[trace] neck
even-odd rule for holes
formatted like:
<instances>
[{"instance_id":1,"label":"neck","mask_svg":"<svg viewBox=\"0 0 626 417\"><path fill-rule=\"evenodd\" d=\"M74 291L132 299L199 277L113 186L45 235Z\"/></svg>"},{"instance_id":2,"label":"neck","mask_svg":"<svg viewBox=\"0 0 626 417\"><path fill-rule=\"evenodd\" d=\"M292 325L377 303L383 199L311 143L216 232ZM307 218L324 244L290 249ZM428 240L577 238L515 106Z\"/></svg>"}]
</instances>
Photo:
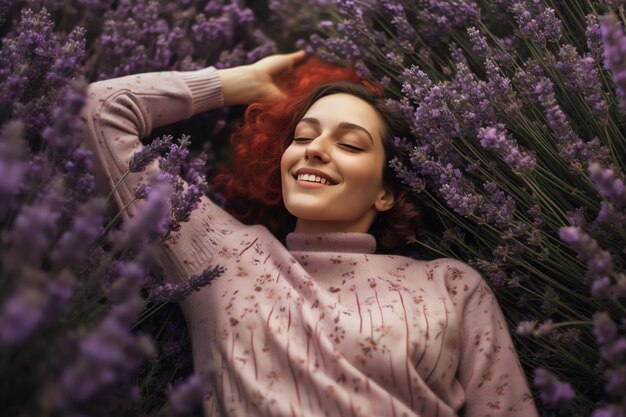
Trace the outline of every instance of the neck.
<instances>
[{"instance_id":1,"label":"neck","mask_svg":"<svg viewBox=\"0 0 626 417\"><path fill-rule=\"evenodd\" d=\"M362 218L356 221L349 222L335 221L323 221L309 220L298 218L295 227L294 232L299 233L326 233L349 232L368 233L375 216L371 218L368 216L363 216Z\"/></svg>"}]
</instances>

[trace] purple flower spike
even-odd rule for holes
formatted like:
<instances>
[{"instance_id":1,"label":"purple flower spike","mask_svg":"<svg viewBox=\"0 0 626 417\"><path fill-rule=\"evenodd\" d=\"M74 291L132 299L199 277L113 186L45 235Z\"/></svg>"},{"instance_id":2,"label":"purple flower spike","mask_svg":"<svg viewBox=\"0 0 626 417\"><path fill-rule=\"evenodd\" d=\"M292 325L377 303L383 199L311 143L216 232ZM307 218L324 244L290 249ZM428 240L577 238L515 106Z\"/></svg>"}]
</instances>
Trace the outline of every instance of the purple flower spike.
<instances>
[{"instance_id":1,"label":"purple flower spike","mask_svg":"<svg viewBox=\"0 0 626 417\"><path fill-rule=\"evenodd\" d=\"M161 170L174 176L176 176L180 174L182 162L186 160L189 154L188 147L190 143L190 136L183 134L178 144L174 144L170 145L168 154L165 158L159 161L159 166Z\"/></svg>"},{"instance_id":2,"label":"purple flower spike","mask_svg":"<svg viewBox=\"0 0 626 417\"><path fill-rule=\"evenodd\" d=\"M616 407L604 407L594 410L594 411L591 416L592 417L623 417L624 415L623 411L621 411Z\"/></svg>"},{"instance_id":3,"label":"purple flower spike","mask_svg":"<svg viewBox=\"0 0 626 417\"><path fill-rule=\"evenodd\" d=\"M603 55L605 68L612 73L616 88L616 94L619 100L621 112L626 112L626 36L623 29L616 16L611 14L601 18L601 29L604 51Z\"/></svg>"},{"instance_id":4,"label":"purple flower spike","mask_svg":"<svg viewBox=\"0 0 626 417\"><path fill-rule=\"evenodd\" d=\"M22 160L25 155L26 151L22 137L23 133L23 124L20 122L9 122L0 132L0 221L2 221L9 211L15 208L16 203L15 199L19 193L26 170Z\"/></svg>"},{"instance_id":5,"label":"purple flower spike","mask_svg":"<svg viewBox=\"0 0 626 417\"><path fill-rule=\"evenodd\" d=\"M169 389L168 396L168 402L171 409L175 416L181 416L188 415L201 405L204 396L208 390L208 384L205 378L198 374L194 373L174 387Z\"/></svg>"},{"instance_id":6,"label":"purple flower spike","mask_svg":"<svg viewBox=\"0 0 626 417\"><path fill-rule=\"evenodd\" d=\"M25 341L43 324L55 319L59 313L63 310L70 300L74 292L75 284L71 275L65 274L55 277L45 276L39 272L33 271L27 271L31 276L30 283L20 285L14 293L5 301L0 314L0 342L6 345L16 345Z\"/></svg>"},{"instance_id":7,"label":"purple flower spike","mask_svg":"<svg viewBox=\"0 0 626 417\"><path fill-rule=\"evenodd\" d=\"M132 327L143 304L140 299L134 299L126 303L114 306L97 328L85 337L80 343L78 355L72 364L65 368L58 382L47 387L55 409L65 415L79 415L72 413L80 410L84 410L90 406L97 408L106 397L109 390L114 389L118 386L129 382L140 364L147 358L154 355L154 348L151 341L145 336L135 336L128 330Z\"/></svg>"},{"instance_id":8,"label":"purple flower spike","mask_svg":"<svg viewBox=\"0 0 626 417\"><path fill-rule=\"evenodd\" d=\"M605 388L608 393L615 396L619 398L624 398L626 395L626 365L622 365L615 369L607 372L608 380Z\"/></svg>"},{"instance_id":9,"label":"purple flower spike","mask_svg":"<svg viewBox=\"0 0 626 417\"><path fill-rule=\"evenodd\" d=\"M590 14L586 16L587 28L586 26L587 47L591 55L597 62L601 62L602 56L602 37L600 25L598 21L598 17L594 14Z\"/></svg>"},{"instance_id":10,"label":"purple flower spike","mask_svg":"<svg viewBox=\"0 0 626 417\"><path fill-rule=\"evenodd\" d=\"M432 82L426 73L419 69L419 67L413 65L412 67L403 71L402 78L404 81L402 87L402 93L408 98L417 104L421 103L428 93L432 86Z\"/></svg>"},{"instance_id":11,"label":"purple flower spike","mask_svg":"<svg viewBox=\"0 0 626 417\"><path fill-rule=\"evenodd\" d=\"M570 384L559 380L558 378L546 370L538 367L535 371L535 376L533 382L534 386L539 390L540 397L544 404L551 408L561 409L571 403L575 396L574 390Z\"/></svg>"},{"instance_id":12,"label":"purple flower spike","mask_svg":"<svg viewBox=\"0 0 626 417\"><path fill-rule=\"evenodd\" d=\"M63 211L67 209L65 201L54 188L50 187L40 198L30 205L23 207L15 218L12 229L5 237L10 245L10 256L32 266L39 266L48 254L57 236Z\"/></svg>"},{"instance_id":13,"label":"purple flower spike","mask_svg":"<svg viewBox=\"0 0 626 417\"><path fill-rule=\"evenodd\" d=\"M166 135L156 139L149 144L145 146L139 151L135 152L132 156L129 162L129 172L138 172L142 171L155 159L160 156L160 153L168 149L172 146L172 141L173 137L170 135Z\"/></svg>"},{"instance_id":14,"label":"purple flower spike","mask_svg":"<svg viewBox=\"0 0 626 417\"><path fill-rule=\"evenodd\" d=\"M595 114L600 125L607 126L609 116L607 103L604 101L603 96L602 86L599 80L599 73L595 61L592 57L588 56L581 57L574 46L569 44L561 47L558 56L559 58L554 67L562 74L566 87L575 94L582 94L592 110Z\"/></svg>"},{"instance_id":15,"label":"purple flower spike","mask_svg":"<svg viewBox=\"0 0 626 417\"><path fill-rule=\"evenodd\" d=\"M472 46L472 49L479 57L486 58L489 52L489 48L488 46L486 37L479 30L474 27L467 28L467 32Z\"/></svg>"},{"instance_id":16,"label":"purple flower spike","mask_svg":"<svg viewBox=\"0 0 626 417\"><path fill-rule=\"evenodd\" d=\"M78 201L85 201L91 196L95 186L95 179L92 173L92 152L83 148L77 148L72 152L70 157L64 162L62 168L65 174L64 179L65 184L71 196Z\"/></svg>"},{"instance_id":17,"label":"purple flower spike","mask_svg":"<svg viewBox=\"0 0 626 417\"><path fill-rule=\"evenodd\" d=\"M60 88L76 76L84 56L84 30L75 28L69 36L54 32L54 24L48 11L41 6L38 12L20 5L23 9L18 23L7 33L3 35L0 51L0 119L6 120L10 118L22 120L28 134L38 134L50 121L50 103L54 101Z\"/></svg>"},{"instance_id":18,"label":"purple flower spike","mask_svg":"<svg viewBox=\"0 0 626 417\"><path fill-rule=\"evenodd\" d=\"M590 279L601 279L601 281L595 284L598 294L606 294L608 290L607 287L606 277L610 276L613 270L613 260L611 254L607 251L600 248L596 240L583 231L579 226L573 226L569 227L562 227L559 232L560 239L577 252L577 258L586 263L588 268Z\"/></svg>"},{"instance_id":19,"label":"purple flower spike","mask_svg":"<svg viewBox=\"0 0 626 417\"><path fill-rule=\"evenodd\" d=\"M592 284L591 292L594 297L601 298L608 298L613 295L613 288L611 280L608 276L604 276L596 279Z\"/></svg>"},{"instance_id":20,"label":"purple flower spike","mask_svg":"<svg viewBox=\"0 0 626 417\"><path fill-rule=\"evenodd\" d=\"M172 204L171 215L172 219L175 224L188 221L192 211L196 209L199 203L201 198L207 190L207 187L202 185L192 184L187 187L186 191L176 192L172 198Z\"/></svg>"},{"instance_id":21,"label":"purple flower spike","mask_svg":"<svg viewBox=\"0 0 626 417\"><path fill-rule=\"evenodd\" d=\"M64 232L55 246L51 254L51 261L59 268L66 266L73 266L80 265L84 260L95 241L101 234L103 229L102 225L106 206L106 202L104 198L98 198L89 201L79 209L78 214L74 217L71 228Z\"/></svg>"},{"instance_id":22,"label":"purple flower spike","mask_svg":"<svg viewBox=\"0 0 626 417\"><path fill-rule=\"evenodd\" d=\"M163 301L178 302L183 300L192 293L198 291L202 288L208 285L225 272L224 268L218 265L212 268L208 268L198 275L192 275L187 281L176 284L172 283L161 284L153 284L150 290L150 298L156 301Z\"/></svg>"},{"instance_id":23,"label":"purple flower spike","mask_svg":"<svg viewBox=\"0 0 626 417\"><path fill-rule=\"evenodd\" d=\"M52 111L52 125L44 129L41 135L46 142L49 149L54 156L63 160L68 159L73 149L79 145L79 134L83 123L80 117L80 111L85 104L84 83L83 82L67 88L59 95L57 106Z\"/></svg>"},{"instance_id":24,"label":"purple flower spike","mask_svg":"<svg viewBox=\"0 0 626 417\"><path fill-rule=\"evenodd\" d=\"M536 160L534 156L527 152L520 150L518 144L506 130L505 126L501 124L484 128L480 128L477 135L481 145L487 150L493 151L500 155L505 161L521 174L526 175L532 172L536 164Z\"/></svg>"},{"instance_id":25,"label":"purple flower spike","mask_svg":"<svg viewBox=\"0 0 626 417\"><path fill-rule=\"evenodd\" d=\"M124 263L116 263L111 270L107 271L109 275L106 280L112 282L109 289L108 295L112 303L119 304L124 302L136 296L140 291L146 280L148 274L154 265L149 251L144 251L137 259Z\"/></svg>"},{"instance_id":26,"label":"purple flower spike","mask_svg":"<svg viewBox=\"0 0 626 417\"><path fill-rule=\"evenodd\" d=\"M618 364L626 358L626 339L622 336L619 335L617 326L607 313L600 312L593 315L593 333L600 348L600 355L609 365L614 364Z\"/></svg>"},{"instance_id":27,"label":"purple flower spike","mask_svg":"<svg viewBox=\"0 0 626 417\"><path fill-rule=\"evenodd\" d=\"M534 93L537 99L544 109L548 122L558 141L558 145L559 155L570 165L571 169L577 172L582 172L583 168L591 161L601 161L606 159L606 148L601 145L599 141L595 139L585 142L575 131L572 127L568 118L557 101L554 91L554 83L549 79L545 77L540 77L539 81L535 84Z\"/></svg>"},{"instance_id":28,"label":"purple flower spike","mask_svg":"<svg viewBox=\"0 0 626 417\"><path fill-rule=\"evenodd\" d=\"M167 174L161 174L153 179L148 191L147 189L145 199L140 201L139 207L134 208L134 215L123 224L120 232L116 233L116 239L120 244L130 248L141 249L147 244L162 236L168 230L169 222L170 200L172 193L171 175Z\"/></svg>"},{"instance_id":29,"label":"purple flower spike","mask_svg":"<svg viewBox=\"0 0 626 417\"><path fill-rule=\"evenodd\" d=\"M600 195L608 200L612 204L614 208L621 208L626 206L626 189L624 177L619 176L612 168L604 169L599 163L591 163L589 166L589 175L591 180L599 191Z\"/></svg>"},{"instance_id":30,"label":"purple flower spike","mask_svg":"<svg viewBox=\"0 0 626 417\"><path fill-rule=\"evenodd\" d=\"M554 9L548 8L539 0L528 0L530 1L515 2L511 8L511 10L519 26L521 34L525 37L540 45L544 45L548 42L558 42L561 37L562 31L560 20L556 17Z\"/></svg>"}]
</instances>

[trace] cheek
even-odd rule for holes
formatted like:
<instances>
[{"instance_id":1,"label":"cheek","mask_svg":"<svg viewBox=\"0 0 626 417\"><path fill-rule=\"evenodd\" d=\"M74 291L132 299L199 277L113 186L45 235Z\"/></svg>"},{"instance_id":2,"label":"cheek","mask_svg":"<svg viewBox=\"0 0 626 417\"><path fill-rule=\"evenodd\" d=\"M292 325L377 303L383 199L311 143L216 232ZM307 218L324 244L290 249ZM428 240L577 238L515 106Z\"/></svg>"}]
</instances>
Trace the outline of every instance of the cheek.
<instances>
[{"instance_id":1,"label":"cheek","mask_svg":"<svg viewBox=\"0 0 626 417\"><path fill-rule=\"evenodd\" d=\"M350 161L350 163L345 165L346 167L345 171L347 176L349 176L352 182L359 183L364 183L370 186L380 184L382 181L383 162L376 158L368 158L364 160L354 161Z\"/></svg>"},{"instance_id":2,"label":"cheek","mask_svg":"<svg viewBox=\"0 0 626 417\"><path fill-rule=\"evenodd\" d=\"M280 166L281 176L285 175L288 171L292 164L293 156L293 150L291 146L286 148L281 157L280 164Z\"/></svg>"}]
</instances>

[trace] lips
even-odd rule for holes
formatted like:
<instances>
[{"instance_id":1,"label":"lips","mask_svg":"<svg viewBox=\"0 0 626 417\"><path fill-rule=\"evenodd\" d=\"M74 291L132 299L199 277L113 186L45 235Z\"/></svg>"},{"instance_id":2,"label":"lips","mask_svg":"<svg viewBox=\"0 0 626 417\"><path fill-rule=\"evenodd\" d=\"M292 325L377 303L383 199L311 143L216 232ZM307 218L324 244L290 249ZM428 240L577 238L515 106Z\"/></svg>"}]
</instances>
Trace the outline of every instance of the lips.
<instances>
[{"instance_id":1,"label":"lips","mask_svg":"<svg viewBox=\"0 0 626 417\"><path fill-rule=\"evenodd\" d=\"M304 181L323 184L332 186L337 184L337 181L332 178L327 174L320 170L311 168L302 168L297 170L293 176L296 180L300 181Z\"/></svg>"}]
</instances>

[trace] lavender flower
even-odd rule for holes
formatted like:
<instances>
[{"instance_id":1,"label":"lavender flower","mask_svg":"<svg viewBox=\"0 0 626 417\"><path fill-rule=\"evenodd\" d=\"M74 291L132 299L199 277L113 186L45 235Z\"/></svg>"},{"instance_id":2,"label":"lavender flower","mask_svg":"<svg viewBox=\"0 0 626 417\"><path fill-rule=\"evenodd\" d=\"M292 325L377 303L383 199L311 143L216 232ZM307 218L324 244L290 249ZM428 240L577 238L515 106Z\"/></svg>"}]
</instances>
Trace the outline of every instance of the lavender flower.
<instances>
[{"instance_id":1,"label":"lavender flower","mask_svg":"<svg viewBox=\"0 0 626 417\"><path fill-rule=\"evenodd\" d=\"M85 56L86 34L86 30L81 27L75 27L67 36L59 46L46 78L47 83L53 88L61 88L65 86L68 81L72 79L77 71L79 66L83 61Z\"/></svg>"},{"instance_id":2,"label":"lavender flower","mask_svg":"<svg viewBox=\"0 0 626 417\"><path fill-rule=\"evenodd\" d=\"M605 170L599 163L591 163L589 166L589 175L591 180L599 191L600 195L606 199L616 208L621 208L626 206L626 187L624 178L616 174L614 170L609 168Z\"/></svg>"},{"instance_id":3,"label":"lavender flower","mask_svg":"<svg viewBox=\"0 0 626 417\"><path fill-rule=\"evenodd\" d=\"M321 58L337 64L347 64L351 62L356 61L366 54L365 49L361 47L353 41L345 38L343 39L334 38L324 39L314 34L309 40Z\"/></svg>"},{"instance_id":4,"label":"lavender flower","mask_svg":"<svg viewBox=\"0 0 626 417\"><path fill-rule=\"evenodd\" d=\"M79 209L77 214L73 219L71 227L63 233L57 242L50 256L51 261L58 267L80 265L85 259L92 246L103 231L102 223L106 206L106 201L102 198L91 199Z\"/></svg>"},{"instance_id":5,"label":"lavender flower","mask_svg":"<svg viewBox=\"0 0 626 417\"><path fill-rule=\"evenodd\" d=\"M86 201L92 194L95 188L95 179L92 173L93 163L91 151L81 148L77 148L72 152L71 157L64 161L62 168L65 173L64 180L66 189L71 196L77 201Z\"/></svg>"},{"instance_id":6,"label":"lavender flower","mask_svg":"<svg viewBox=\"0 0 626 417\"><path fill-rule=\"evenodd\" d=\"M580 172L588 161L602 161L607 159L607 149L601 145L597 139L586 142L583 141L573 129L567 117L560 106L557 102L553 89L553 82L543 76L534 89L538 100L544 108L546 113L548 122L555 134L559 142L558 146L559 154L570 166L575 172Z\"/></svg>"},{"instance_id":7,"label":"lavender flower","mask_svg":"<svg viewBox=\"0 0 626 417\"><path fill-rule=\"evenodd\" d=\"M472 46L472 49L479 57L486 58L489 52L489 48L488 46L486 37L479 30L474 27L467 28L467 33Z\"/></svg>"},{"instance_id":8,"label":"lavender flower","mask_svg":"<svg viewBox=\"0 0 626 417\"><path fill-rule=\"evenodd\" d=\"M76 146L78 146L79 136L83 123L80 117L80 112L85 103L84 82L77 82L72 87L64 89L59 95L57 105L52 111L52 124L44 129L41 134L49 149L53 156L60 160L67 160Z\"/></svg>"},{"instance_id":9,"label":"lavender flower","mask_svg":"<svg viewBox=\"0 0 626 417\"><path fill-rule=\"evenodd\" d=\"M110 286L105 289L112 304L121 304L136 296L138 294L148 278L148 274L154 267L154 250L146 249L139 253L134 259L126 262L117 262L108 270L105 284Z\"/></svg>"},{"instance_id":10,"label":"lavender flower","mask_svg":"<svg viewBox=\"0 0 626 417\"><path fill-rule=\"evenodd\" d=\"M460 0L455 1L430 1L425 4L410 3L412 6L411 11L416 14L417 22L416 27L418 27L421 35L432 42L441 37L445 34L455 29L462 30L470 26L475 25L479 17L479 8L476 1Z\"/></svg>"},{"instance_id":11,"label":"lavender flower","mask_svg":"<svg viewBox=\"0 0 626 417\"><path fill-rule=\"evenodd\" d=\"M516 334L524 336L544 337L549 335L555 331L554 324L552 320L548 320L540 324L539 324L537 320L532 320L530 321L522 321L518 323L516 330Z\"/></svg>"},{"instance_id":12,"label":"lavender flower","mask_svg":"<svg viewBox=\"0 0 626 417\"><path fill-rule=\"evenodd\" d=\"M172 194L171 175L162 173L152 179L149 190L145 199L141 201L140 207L133 209L134 215L125 222L119 232L114 233L114 239L119 246L128 248L141 249L161 236L168 230L169 222L170 199Z\"/></svg>"},{"instance_id":13,"label":"lavender flower","mask_svg":"<svg viewBox=\"0 0 626 417\"><path fill-rule=\"evenodd\" d=\"M224 268L218 265L212 268L208 268L198 275L194 274L186 281L178 284L170 283L160 284L152 283L150 290L150 298L155 301L160 302L164 301L175 302L179 302L183 300L192 293L198 291L202 288L208 285L225 272Z\"/></svg>"},{"instance_id":14,"label":"lavender flower","mask_svg":"<svg viewBox=\"0 0 626 417\"><path fill-rule=\"evenodd\" d=\"M144 4L138 1L132 9L132 17L129 18L131 2L122 2L128 4L118 7L115 11L108 12L105 16L103 32L99 39L99 45L101 49L100 58L101 65L98 65L98 78L102 79L110 77L126 75L151 69L159 69L158 65L149 60L148 47L154 45L162 32L164 28L158 26L159 22L158 16L157 3L151 2ZM121 62L117 57L124 57Z\"/></svg>"},{"instance_id":15,"label":"lavender flower","mask_svg":"<svg viewBox=\"0 0 626 417\"><path fill-rule=\"evenodd\" d=\"M626 357L626 340L624 336L620 336L616 325L609 315L607 313L599 312L594 314L593 319L593 333L600 348L600 353L603 360L610 364L617 364L623 362Z\"/></svg>"},{"instance_id":16,"label":"lavender flower","mask_svg":"<svg viewBox=\"0 0 626 417\"><path fill-rule=\"evenodd\" d=\"M590 54L595 60L597 62L601 62L602 58L602 37L600 25L598 21L598 17L594 14L590 14L586 16L586 21L587 25L585 34L587 39L586 43Z\"/></svg>"},{"instance_id":17,"label":"lavender flower","mask_svg":"<svg viewBox=\"0 0 626 417\"><path fill-rule=\"evenodd\" d=\"M601 31L602 35L604 64L605 68L611 72L616 86L616 92L619 102L621 111L626 113L626 37L622 26L614 15L609 15L601 18Z\"/></svg>"},{"instance_id":18,"label":"lavender flower","mask_svg":"<svg viewBox=\"0 0 626 417\"><path fill-rule=\"evenodd\" d=\"M16 121L5 124L0 132L0 221L2 221L8 213L16 207L17 203L16 198L20 190L25 172L25 167L23 163L23 159L26 153L22 142L23 128L23 123Z\"/></svg>"},{"instance_id":19,"label":"lavender flower","mask_svg":"<svg viewBox=\"0 0 626 417\"><path fill-rule=\"evenodd\" d=\"M581 93L591 108L598 120L600 125L605 126L608 122L608 106L604 100L602 94L602 87L599 81L599 76L594 59L589 56L584 57L580 57L577 52L575 47L571 45L563 45L558 52L559 59L554 66L562 75L565 81L566 87L576 94Z\"/></svg>"},{"instance_id":20,"label":"lavender flower","mask_svg":"<svg viewBox=\"0 0 626 417\"><path fill-rule=\"evenodd\" d=\"M51 401L51 406L56 410L65 414L88 409L97 410L102 407L100 412L111 408L111 404L105 405L107 393L119 386L130 382L133 374L145 359L154 355L154 348L151 341L145 336L131 334L129 330L143 304L138 298L126 303L114 306L100 324L80 342L79 351L72 364L64 370L59 379L47 385L46 390Z\"/></svg>"},{"instance_id":21,"label":"lavender flower","mask_svg":"<svg viewBox=\"0 0 626 417\"><path fill-rule=\"evenodd\" d=\"M58 314L64 310L73 295L76 286L73 277L67 273L63 273L55 277L48 276L41 272L33 269L24 269L21 281L14 292L4 301L0 313L0 343L10 346L24 343L40 326L57 318Z\"/></svg>"},{"instance_id":22,"label":"lavender flower","mask_svg":"<svg viewBox=\"0 0 626 417\"><path fill-rule=\"evenodd\" d=\"M404 70L402 77L404 81L402 85L402 93L409 99L418 104L422 102L429 92L432 87L432 82L427 75L418 67L413 65L408 69Z\"/></svg>"},{"instance_id":23,"label":"lavender flower","mask_svg":"<svg viewBox=\"0 0 626 417\"><path fill-rule=\"evenodd\" d=\"M575 395L571 385L569 383L560 381L558 378L548 371L538 367L535 371L535 376L533 382L534 386L539 390L541 399L548 407L562 409L574 399Z\"/></svg>"},{"instance_id":24,"label":"lavender flower","mask_svg":"<svg viewBox=\"0 0 626 417\"><path fill-rule=\"evenodd\" d=\"M529 336L534 334L537 323L537 320L534 320L530 321L522 321L517 324L517 327L515 333L522 336Z\"/></svg>"},{"instance_id":25,"label":"lavender flower","mask_svg":"<svg viewBox=\"0 0 626 417\"><path fill-rule=\"evenodd\" d=\"M206 182L203 184L193 184L188 186L184 191L182 190L175 192L172 198L171 216L174 224L188 221L190 217L191 212L196 209L200 201L200 198L204 195L207 190Z\"/></svg>"},{"instance_id":26,"label":"lavender flower","mask_svg":"<svg viewBox=\"0 0 626 417\"><path fill-rule=\"evenodd\" d=\"M187 415L200 406L204 396L207 392L208 380L197 373L194 373L174 387L169 390L168 395L168 401L171 411L177 416Z\"/></svg>"},{"instance_id":27,"label":"lavender flower","mask_svg":"<svg viewBox=\"0 0 626 417\"><path fill-rule=\"evenodd\" d=\"M605 388L607 393L619 398L623 398L626 393L626 365L622 365L614 369L608 371L607 374L608 380Z\"/></svg>"},{"instance_id":28,"label":"lavender flower","mask_svg":"<svg viewBox=\"0 0 626 417\"><path fill-rule=\"evenodd\" d=\"M525 0L515 2L511 8L511 10L519 27L521 34L539 45L544 45L548 42L558 42L562 33L561 23L555 14L555 10L547 7L539 0Z\"/></svg>"},{"instance_id":29,"label":"lavender flower","mask_svg":"<svg viewBox=\"0 0 626 417\"><path fill-rule=\"evenodd\" d=\"M172 175L172 176L176 176L180 174L181 166L182 162L186 160L189 154L188 147L190 143L190 136L183 134L178 144L171 144L168 152L165 158L159 161L159 168L163 171Z\"/></svg>"},{"instance_id":30,"label":"lavender flower","mask_svg":"<svg viewBox=\"0 0 626 417\"><path fill-rule=\"evenodd\" d=\"M559 233L561 240L570 245L575 245L580 250L579 255L583 261L593 258L598 249L597 243L577 226L562 228Z\"/></svg>"},{"instance_id":31,"label":"lavender flower","mask_svg":"<svg viewBox=\"0 0 626 417\"><path fill-rule=\"evenodd\" d=\"M168 149L172 146L172 141L173 137L170 135L165 135L154 140L147 145L143 147L132 155L129 161L129 172L138 172L142 171L155 159L160 156L160 153Z\"/></svg>"},{"instance_id":32,"label":"lavender flower","mask_svg":"<svg viewBox=\"0 0 626 417\"><path fill-rule=\"evenodd\" d=\"M497 124L497 125L479 129L478 136L481 146L486 149L498 153L504 160L508 164L512 166L515 170L524 175L528 175L535 168L536 161L534 156L527 152L521 151L513 138L506 132L504 124Z\"/></svg>"},{"instance_id":33,"label":"lavender flower","mask_svg":"<svg viewBox=\"0 0 626 417\"><path fill-rule=\"evenodd\" d=\"M29 135L38 132L49 123L50 113L50 104L56 96L60 87L69 82L76 74L84 56L84 30L77 28L68 35L54 34L54 25L46 9L36 12L29 9L23 9L19 23L10 33L3 37L0 52L0 101L0 118L5 120L11 115L22 120Z\"/></svg>"},{"instance_id":34,"label":"lavender flower","mask_svg":"<svg viewBox=\"0 0 626 417\"><path fill-rule=\"evenodd\" d=\"M613 271L613 261L610 252L601 249L595 240L585 233L577 226L561 228L559 232L560 238L577 252L579 259L587 264L588 270L588 278L595 281L592 289L596 291L593 294L599 297L609 295L610 292L606 281Z\"/></svg>"},{"instance_id":35,"label":"lavender flower","mask_svg":"<svg viewBox=\"0 0 626 417\"><path fill-rule=\"evenodd\" d=\"M397 35L397 39L401 47L405 52L410 53L414 52L414 44L417 37L416 31L408 20L406 11L401 2L390 0L381 0L383 15L393 26Z\"/></svg>"},{"instance_id":36,"label":"lavender flower","mask_svg":"<svg viewBox=\"0 0 626 417\"><path fill-rule=\"evenodd\" d=\"M41 197L32 204L23 207L17 215L10 231L3 236L3 241L9 248L4 258L4 262L22 262L36 267L40 265L51 249L57 238L63 213L66 208L66 202L54 187L50 185Z\"/></svg>"}]
</instances>

